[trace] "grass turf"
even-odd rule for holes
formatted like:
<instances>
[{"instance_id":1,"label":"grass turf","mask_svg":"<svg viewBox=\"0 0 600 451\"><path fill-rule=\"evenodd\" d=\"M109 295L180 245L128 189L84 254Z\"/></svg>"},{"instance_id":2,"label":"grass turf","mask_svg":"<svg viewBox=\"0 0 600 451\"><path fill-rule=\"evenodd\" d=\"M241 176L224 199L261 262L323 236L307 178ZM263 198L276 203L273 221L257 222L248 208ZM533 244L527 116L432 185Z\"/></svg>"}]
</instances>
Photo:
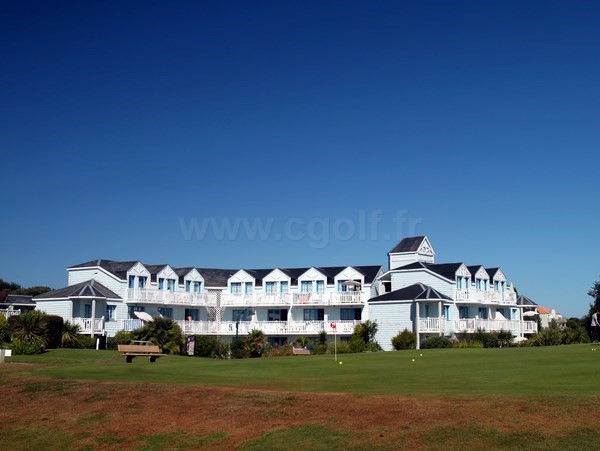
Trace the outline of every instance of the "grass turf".
<instances>
[{"instance_id":1,"label":"grass turf","mask_svg":"<svg viewBox=\"0 0 600 451\"><path fill-rule=\"evenodd\" d=\"M257 388L288 391L345 393L371 395L520 395L585 396L597 394L596 382L600 367L600 346L596 352L594 344L537 348L465 349L448 349L338 355L338 362L330 355L238 360L215 360L176 356L163 357L152 363L140 357L129 364L115 351L71 350L52 350L38 356L14 356L10 362L38 363L25 371L34 376L64 379L140 382Z\"/></svg>"}]
</instances>

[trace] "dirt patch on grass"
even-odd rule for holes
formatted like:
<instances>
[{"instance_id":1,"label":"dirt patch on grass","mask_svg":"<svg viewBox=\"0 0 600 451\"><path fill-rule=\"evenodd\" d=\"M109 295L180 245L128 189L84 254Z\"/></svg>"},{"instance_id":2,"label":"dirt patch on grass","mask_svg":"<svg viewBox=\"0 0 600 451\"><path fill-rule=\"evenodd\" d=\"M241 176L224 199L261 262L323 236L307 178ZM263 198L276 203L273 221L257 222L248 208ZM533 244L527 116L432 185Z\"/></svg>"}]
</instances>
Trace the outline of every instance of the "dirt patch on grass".
<instances>
[{"instance_id":1,"label":"dirt patch on grass","mask_svg":"<svg viewBox=\"0 0 600 451\"><path fill-rule=\"evenodd\" d=\"M360 449L377 448L449 449L506 448L522 449L526 442L529 449L555 447L568 448L579 441L589 448L588 440L600 426L600 411L596 406L599 399L536 397L438 397L357 396L338 394L309 394L250 389L68 381L26 378L14 371L3 376L3 407L0 412L0 438L3 443L11 443L11 449L44 448L44 434L61 438L64 449L195 449L283 449L318 448L320 443ZM317 442L304 442L313 435L317 436ZM577 434L577 441L573 442L573 434Z\"/></svg>"}]
</instances>

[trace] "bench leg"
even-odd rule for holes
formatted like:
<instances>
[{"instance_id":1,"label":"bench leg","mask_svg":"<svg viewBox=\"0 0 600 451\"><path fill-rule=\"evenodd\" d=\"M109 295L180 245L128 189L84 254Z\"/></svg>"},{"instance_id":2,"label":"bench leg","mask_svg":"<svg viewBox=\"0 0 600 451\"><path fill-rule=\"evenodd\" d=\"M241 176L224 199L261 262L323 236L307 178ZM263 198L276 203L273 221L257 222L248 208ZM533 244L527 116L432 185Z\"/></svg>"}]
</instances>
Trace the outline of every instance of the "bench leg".
<instances>
[{"instance_id":1,"label":"bench leg","mask_svg":"<svg viewBox=\"0 0 600 451\"><path fill-rule=\"evenodd\" d=\"M159 356L149 356L150 363L151 361L152 363L155 362L158 357Z\"/></svg>"},{"instance_id":2,"label":"bench leg","mask_svg":"<svg viewBox=\"0 0 600 451\"><path fill-rule=\"evenodd\" d=\"M127 364L128 363L132 363L132 361L135 356L133 356L128 355L126 356L125 356Z\"/></svg>"}]
</instances>

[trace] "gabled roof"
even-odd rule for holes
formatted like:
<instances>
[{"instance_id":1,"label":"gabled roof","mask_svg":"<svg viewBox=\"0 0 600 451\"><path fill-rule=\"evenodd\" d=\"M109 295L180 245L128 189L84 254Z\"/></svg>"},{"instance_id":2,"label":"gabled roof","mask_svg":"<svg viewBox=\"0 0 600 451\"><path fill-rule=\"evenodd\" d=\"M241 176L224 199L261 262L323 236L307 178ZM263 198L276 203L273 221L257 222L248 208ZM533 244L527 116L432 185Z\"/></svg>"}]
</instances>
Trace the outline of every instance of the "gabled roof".
<instances>
[{"instance_id":1,"label":"gabled roof","mask_svg":"<svg viewBox=\"0 0 600 451\"><path fill-rule=\"evenodd\" d=\"M69 269L74 268L94 267L98 266L113 274L119 278L125 281L127 272L136 264L139 262L137 261L132 261L122 262L100 259L96 259L98 260L94 260L69 267Z\"/></svg>"},{"instance_id":2,"label":"gabled roof","mask_svg":"<svg viewBox=\"0 0 600 451\"><path fill-rule=\"evenodd\" d=\"M517 298L517 305L530 306L537 306L537 303L536 303L529 298L523 295L519 295Z\"/></svg>"},{"instance_id":3,"label":"gabled roof","mask_svg":"<svg viewBox=\"0 0 600 451\"><path fill-rule=\"evenodd\" d=\"M372 298L367 302L374 303L388 301L408 301L431 300L439 300L452 301L452 299L429 286L421 283L417 283L407 287L397 290Z\"/></svg>"},{"instance_id":4,"label":"gabled roof","mask_svg":"<svg viewBox=\"0 0 600 451\"><path fill-rule=\"evenodd\" d=\"M424 236L416 236L414 237L408 237L403 239L391 250L390 250L388 254L396 253L413 252L417 252L421 244L426 237Z\"/></svg>"},{"instance_id":5,"label":"gabled roof","mask_svg":"<svg viewBox=\"0 0 600 451\"><path fill-rule=\"evenodd\" d=\"M206 287L226 287L230 277L241 269L196 268L192 267L178 268L174 268L167 264L155 265L150 265L142 263L151 275L151 281L156 283L157 273L167 266L171 267L178 277L182 278L195 268L204 279ZM139 261L123 262L119 262L99 259L72 266L68 269L75 268L100 267L120 278L122 280L126 280L127 272ZM277 268L255 269L242 269L256 279L256 286L262 286L262 279L275 269L278 269L290 277L292 286L296 286L298 277L310 269L310 267L302 268ZM383 266L380 265L369 265L365 266L350 266L364 276L364 283L371 284ZM332 266L330 267L313 267L326 276L328 285L334 283L335 276L349 266Z\"/></svg>"},{"instance_id":6,"label":"gabled roof","mask_svg":"<svg viewBox=\"0 0 600 451\"><path fill-rule=\"evenodd\" d=\"M463 265L462 261L457 263L433 264L426 264L427 268L436 273L450 280L455 280L456 271Z\"/></svg>"},{"instance_id":7,"label":"gabled roof","mask_svg":"<svg viewBox=\"0 0 600 451\"><path fill-rule=\"evenodd\" d=\"M456 272L463 264L462 262L455 263L435 264L431 264L418 261L393 269L396 270L404 270L425 269L429 270L449 280L454 281Z\"/></svg>"},{"instance_id":8,"label":"gabled roof","mask_svg":"<svg viewBox=\"0 0 600 451\"><path fill-rule=\"evenodd\" d=\"M494 280L493 279L498 271L501 269L497 267L495 268L485 268L490 277L490 280Z\"/></svg>"},{"instance_id":9,"label":"gabled roof","mask_svg":"<svg viewBox=\"0 0 600 451\"><path fill-rule=\"evenodd\" d=\"M122 298L95 280L89 280L83 282L39 295L33 298L35 301L49 299L62 299L69 298L92 297L99 299L109 299L120 300Z\"/></svg>"},{"instance_id":10,"label":"gabled roof","mask_svg":"<svg viewBox=\"0 0 600 451\"><path fill-rule=\"evenodd\" d=\"M482 266L484 265L474 265L470 266L467 266L467 268L473 277L474 277L479 270L483 268L484 272L485 270L486 269Z\"/></svg>"}]
</instances>

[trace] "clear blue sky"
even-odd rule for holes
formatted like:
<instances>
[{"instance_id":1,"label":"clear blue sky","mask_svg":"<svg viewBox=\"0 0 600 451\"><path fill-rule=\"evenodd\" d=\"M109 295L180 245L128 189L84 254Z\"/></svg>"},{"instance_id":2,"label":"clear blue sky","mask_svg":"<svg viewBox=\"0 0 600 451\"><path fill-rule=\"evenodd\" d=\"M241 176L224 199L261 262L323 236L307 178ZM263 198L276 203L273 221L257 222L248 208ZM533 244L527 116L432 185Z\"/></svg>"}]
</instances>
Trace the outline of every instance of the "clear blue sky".
<instances>
[{"instance_id":1,"label":"clear blue sky","mask_svg":"<svg viewBox=\"0 0 600 451\"><path fill-rule=\"evenodd\" d=\"M26 285L66 286L66 266L97 258L228 268L386 264L386 254L404 235L427 234L437 253L437 261L500 266L521 293L568 316L583 316L591 299L585 293L600 276L598 223L600 219L598 174L600 141L600 2L588 1L273 2L29 2L4 1L0 15L1 62L0 81L1 218L0 277Z\"/></svg>"}]
</instances>

